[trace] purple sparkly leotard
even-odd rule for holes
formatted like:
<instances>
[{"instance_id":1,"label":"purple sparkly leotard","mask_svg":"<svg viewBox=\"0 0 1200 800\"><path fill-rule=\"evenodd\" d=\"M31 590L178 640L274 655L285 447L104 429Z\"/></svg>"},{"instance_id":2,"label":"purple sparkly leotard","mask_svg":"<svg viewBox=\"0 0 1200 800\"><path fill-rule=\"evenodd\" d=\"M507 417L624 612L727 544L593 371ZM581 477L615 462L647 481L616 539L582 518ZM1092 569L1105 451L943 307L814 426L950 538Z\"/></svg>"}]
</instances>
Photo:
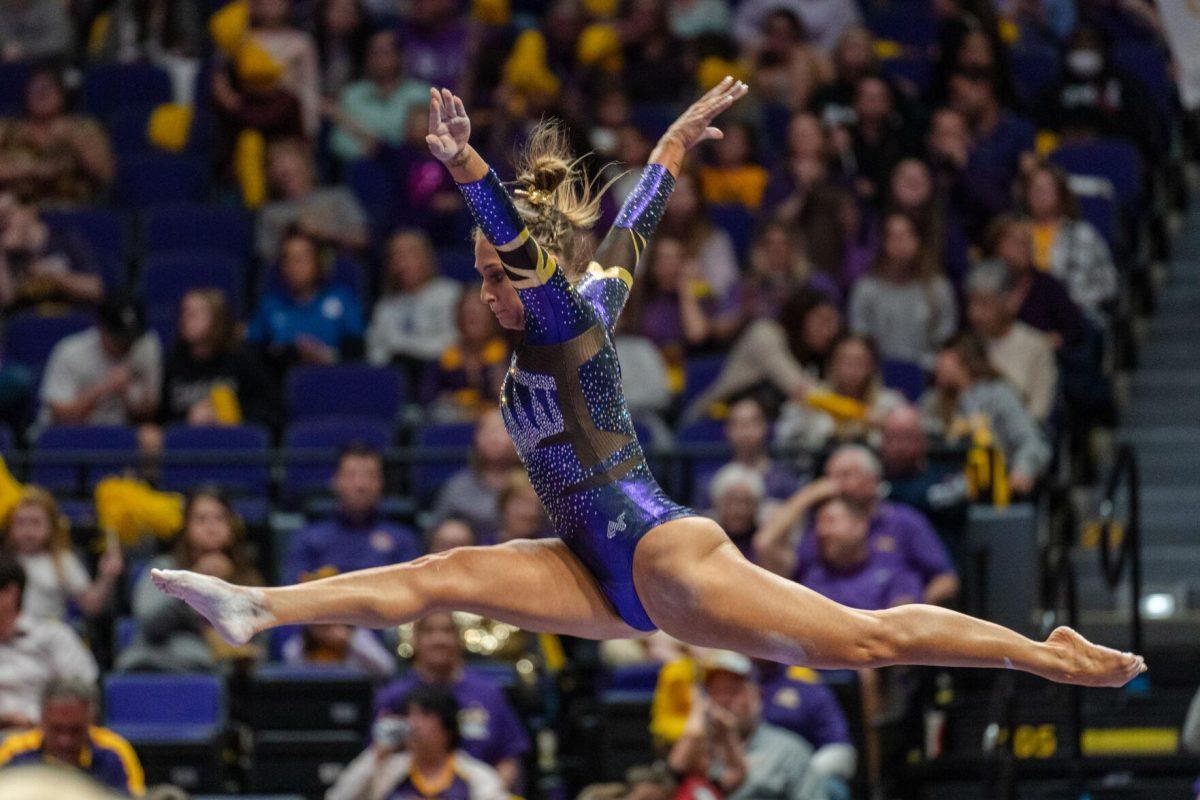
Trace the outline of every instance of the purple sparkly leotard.
<instances>
[{"instance_id":1,"label":"purple sparkly leotard","mask_svg":"<svg viewBox=\"0 0 1200 800\"><path fill-rule=\"evenodd\" d=\"M695 512L670 500L654 480L638 442L622 390L620 367L611 332L628 296L638 258L658 222L675 180L662 165L649 165L598 249L583 280L572 286L552 256L532 239L494 170L479 181L459 186L482 232L498 250L505 270L524 303L525 338L515 353L503 387L501 405L506 426L557 533L589 569L622 620L641 631L655 628L637 595L631 576L636 543L654 526Z\"/></svg>"}]
</instances>

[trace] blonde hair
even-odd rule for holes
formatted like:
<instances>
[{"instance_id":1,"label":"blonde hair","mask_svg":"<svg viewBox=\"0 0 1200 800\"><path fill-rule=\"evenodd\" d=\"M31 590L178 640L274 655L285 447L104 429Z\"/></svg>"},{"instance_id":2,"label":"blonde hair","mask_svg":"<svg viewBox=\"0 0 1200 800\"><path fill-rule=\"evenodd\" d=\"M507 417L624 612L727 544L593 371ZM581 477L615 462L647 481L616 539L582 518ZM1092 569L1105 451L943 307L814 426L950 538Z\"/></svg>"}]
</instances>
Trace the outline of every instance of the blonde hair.
<instances>
[{"instance_id":1,"label":"blonde hair","mask_svg":"<svg viewBox=\"0 0 1200 800\"><path fill-rule=\"evenodd\" d=\"M46 548L56 561L63 554L71 550L70 521L61 511L57 502L50 492L39 486L29 485L24 487L17 502L4 522L4 543L6 547L11 546L9 539L13 516L19 507L29 505L35 506L45 513L50 530Z\"/></svg>"},{"instance_id":2,"label":"blonde hair","mask_svg":"<svg viewBox=\"0 0 1200 800\"><path fill-rule=\"evenodd\" d=\"M555 255L567 276L573 279L583 274L590 259L592 243L589 231L601 215L601 199L616 178L599 187L597 178L588 178L582 167L583 157L573 158L566 133L558 120L541 120L535 127L526 146L518 155L516 162L516 187L512 193L515 206L533 238L543 247Z\"/></svg>"}]
</instances>

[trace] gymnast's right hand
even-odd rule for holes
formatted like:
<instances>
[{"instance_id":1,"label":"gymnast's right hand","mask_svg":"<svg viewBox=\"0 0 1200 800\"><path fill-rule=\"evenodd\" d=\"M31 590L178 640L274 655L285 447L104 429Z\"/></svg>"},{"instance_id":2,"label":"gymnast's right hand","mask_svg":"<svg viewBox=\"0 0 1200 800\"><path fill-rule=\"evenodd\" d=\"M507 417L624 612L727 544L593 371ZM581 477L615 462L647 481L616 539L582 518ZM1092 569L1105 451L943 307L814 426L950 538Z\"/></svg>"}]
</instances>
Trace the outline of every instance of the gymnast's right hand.
<instances>
[{"instance_id":1,"label":"gymnast's right hand","mask_svg":"<svg viewBox=\"0 0 1200 800\"><path fill-rule=\"evenodd\" d=\"M461 164L465 161L469 151L470 121L461 99L447 89L430 88L429 130L426 141L432 155L444 164L452 166Z\"/></svg>"}]
</instances>

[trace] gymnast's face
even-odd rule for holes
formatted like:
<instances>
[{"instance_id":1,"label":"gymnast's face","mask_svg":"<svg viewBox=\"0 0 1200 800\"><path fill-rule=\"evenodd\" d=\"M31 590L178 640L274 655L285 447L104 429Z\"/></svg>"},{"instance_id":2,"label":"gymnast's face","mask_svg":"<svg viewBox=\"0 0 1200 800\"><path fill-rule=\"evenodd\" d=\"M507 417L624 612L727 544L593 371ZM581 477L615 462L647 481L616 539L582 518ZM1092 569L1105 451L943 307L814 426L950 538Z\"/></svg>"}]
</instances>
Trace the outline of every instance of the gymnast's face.
<instances>
[{"instance_id":1,"label":"gymnast's face","mask_svg":"<svg viewBox=\"0 0 1200 800\"><path fill-rule=\"evenodd\" d=\"M522 330L524 326L524 312L523 303L504 270L497 249L482 236L475 236L475 267L482 280L480 298L490 308L503 328L510 330Z\"/></svg>"}]
</instances>

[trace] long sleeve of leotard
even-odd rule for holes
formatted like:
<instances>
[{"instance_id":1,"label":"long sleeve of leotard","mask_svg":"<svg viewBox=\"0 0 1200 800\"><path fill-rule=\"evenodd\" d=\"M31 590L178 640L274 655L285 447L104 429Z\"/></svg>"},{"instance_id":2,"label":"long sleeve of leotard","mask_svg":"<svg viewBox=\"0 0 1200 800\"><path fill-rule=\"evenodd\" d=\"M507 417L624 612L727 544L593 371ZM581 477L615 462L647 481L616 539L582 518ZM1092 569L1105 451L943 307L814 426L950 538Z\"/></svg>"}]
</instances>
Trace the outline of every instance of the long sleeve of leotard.
<instances>
[{"instance_id":1,"label":"long sleeve of leotard","mask_svg":"<svg viewBox=\"0 0 1200 800\"><path fill-rule=\"evenodd\" d=\"M638 184L627 198L611 228L598 247L593 260L588 267L588 277L580 290L610 330L614 327L631 290L638 263L660 221L676 181L665 166L656 163L647 165Z\"/></svg>"},{"instance_id":2,"label":"long sleeve of leotard","mask_svg":"<svg viewBox=\"0 0 1200 800\"><path fill-rule=\"evenodd\" d=\"M572 286L552 255L533 239L501 181L493 169L482 178L459 186L477 225L489 241L498 251L506 273L519 294L525 309L525 341L531 344L554 344L572 339L594 324L593 314Z\"/></svg>"}]
</instances>

